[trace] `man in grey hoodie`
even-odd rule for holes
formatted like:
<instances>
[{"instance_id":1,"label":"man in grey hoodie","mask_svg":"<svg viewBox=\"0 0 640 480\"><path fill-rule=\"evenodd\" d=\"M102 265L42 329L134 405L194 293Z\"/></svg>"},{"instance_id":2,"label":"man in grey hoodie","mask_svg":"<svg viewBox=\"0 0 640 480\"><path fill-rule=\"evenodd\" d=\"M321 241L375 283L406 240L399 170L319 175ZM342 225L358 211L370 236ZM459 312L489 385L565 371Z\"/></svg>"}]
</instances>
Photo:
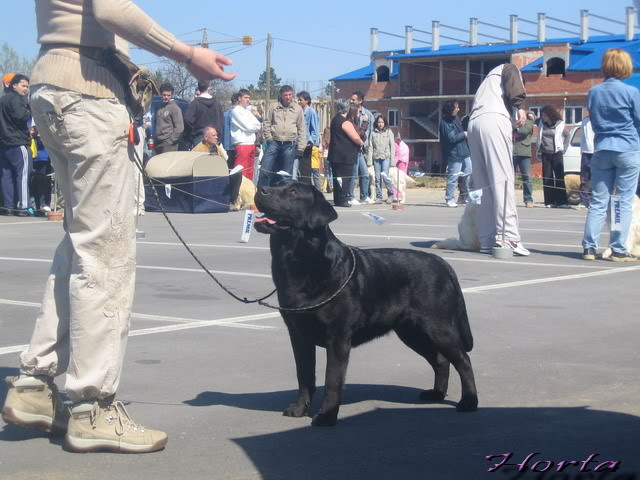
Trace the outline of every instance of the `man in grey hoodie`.
<instances>
[{"instance_id":1,"label":"man in grey hoodie","mask_svg":"<svg viewBox=\"0 0 640 480\"><path fill-rule=\"evenodd\" d=\"M173 86L168 83L163 83L160 88L163 103L161 105L156 112L155 143L154 154L159 154L178 150L178 141L184 129L183 117L181 109L172 98L174 90Z\"/></svg>"}]
</instances>

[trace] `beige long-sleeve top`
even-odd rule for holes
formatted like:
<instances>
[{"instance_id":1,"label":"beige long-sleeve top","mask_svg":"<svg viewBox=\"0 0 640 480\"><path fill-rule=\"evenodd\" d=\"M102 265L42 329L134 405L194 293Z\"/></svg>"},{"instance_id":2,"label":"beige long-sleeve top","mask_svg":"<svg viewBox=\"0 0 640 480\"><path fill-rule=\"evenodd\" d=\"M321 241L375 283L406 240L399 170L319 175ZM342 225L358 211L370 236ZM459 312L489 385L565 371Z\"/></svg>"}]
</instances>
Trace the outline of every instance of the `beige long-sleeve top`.
<instances>
[{"instance_id":1,"label":"beige long-sleeve top","mask_svg":"<svg viewBox=\"0 0 640 480\"><path fill-rule=\"evenodd\" d=\"M176 38L157 24L130 0L35 0L38 32L38 41L44 48L49 44L61 44L103 48L113 48L128 55L127 41L158 55L165 55L172 50ZM34 67L31 79L31 85L47 84L100 98L122 97L123 93L119 82L109 70L98 62L68 50L60 49L43 50Z\"/></svg>"}]
</instances>

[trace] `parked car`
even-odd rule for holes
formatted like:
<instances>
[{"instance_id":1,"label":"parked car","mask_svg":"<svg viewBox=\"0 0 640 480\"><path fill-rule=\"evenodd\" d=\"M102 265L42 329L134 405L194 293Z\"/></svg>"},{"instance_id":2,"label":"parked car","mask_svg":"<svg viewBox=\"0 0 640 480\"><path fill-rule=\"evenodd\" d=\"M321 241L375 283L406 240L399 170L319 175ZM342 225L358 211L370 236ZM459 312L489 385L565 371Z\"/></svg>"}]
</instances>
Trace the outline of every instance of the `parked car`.
<instances>
[{"instance_id":1,"label":"parked car","mask_svg":"<svg viewBox=\"0 0 640 480\"><path fill-rule=\"evenodd\" d=\"M567 188L567 199L569 204L576 205L580 203L580 195L579 191L580 179L581 152L580 148L582 133L581 126L578 125L570 127L569 145L563 155L563 160L565 175L565 184Z\"/></svg>"},{"instance_id":2,"label":"parked car","mask_svg":"<svg viewBox=\"0 0 640 480\"><path fill-rule=\"evenodd\" d=\"M150 106L149 111L145 116L145 120L149 122L150 126L146 133L147 147L151 152L155 146L155 135L156 113L159 107L162 103L162 96L154 96ZM181 109L183 117L190 103L185 99L174 97L173 99Z\"/></svg>"}]
</instances>

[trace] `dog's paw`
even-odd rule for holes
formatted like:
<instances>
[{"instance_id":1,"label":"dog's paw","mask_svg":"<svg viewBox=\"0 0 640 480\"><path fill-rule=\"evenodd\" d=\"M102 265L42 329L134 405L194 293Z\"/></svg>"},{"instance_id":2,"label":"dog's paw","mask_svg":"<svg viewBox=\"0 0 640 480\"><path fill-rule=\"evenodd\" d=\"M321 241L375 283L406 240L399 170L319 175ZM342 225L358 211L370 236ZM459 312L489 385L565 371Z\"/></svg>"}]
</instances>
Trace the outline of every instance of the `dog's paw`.
<instances>
[{"instance_id":1,"label":"dog's paw","mask_svg":"<svg viewBox=\"0 0 640 480\"><path fill-rule=\"evenodd\" d=\"M456 408L458 412L470 412L478 410L478 400L475 396L473 397L466 397L468 398L463 397L458 404Z\"/></svg>"},{"instance_id":2,"label":"dog's paw","mask_svg":"<svg viewBox=\"0 0 640 480\"><path fill-rule=\"evenodd\" d=\"M314 416L312 422L312 426L335 426L337 419L337 415L333 414L326 414L321 412Z\"/></svg>"},{"instance_id":3,"label":"dog's paw","mask_svg":"<svg viewBox=\"0 0 640 480\"><path fill-rule=\"evenodd\" d=\"M295 418L306 416L308 413L308 405L301 405L297 403L291 403L283 413L283 416L292 417L297 417Z\"/></svg>"},{"instance_id":4,"label":"dog's paw","mask_svg":"<svg viewBox=\"0 0 640 480\"><path fill-rule=\"evenodd\" d=\"M424 401L443 401L446 395L444 393L434 389L429 389L431 390L426 390L420 393L419 398Z\"/></svg>"}]
</instances>

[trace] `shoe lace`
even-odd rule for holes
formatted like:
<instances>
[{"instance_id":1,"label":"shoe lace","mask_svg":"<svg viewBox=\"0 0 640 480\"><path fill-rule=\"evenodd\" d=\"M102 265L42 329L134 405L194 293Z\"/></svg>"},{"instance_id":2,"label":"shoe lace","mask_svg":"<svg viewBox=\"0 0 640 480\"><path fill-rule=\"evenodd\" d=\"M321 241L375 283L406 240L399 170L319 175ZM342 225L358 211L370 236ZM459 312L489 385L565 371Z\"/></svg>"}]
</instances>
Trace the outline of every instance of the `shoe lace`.
<instances>
[{"instance_id":1,"label":"shoe lace","mask_svg":"<svg viewBox=\"0 0 640 480\"><path fill-rule=\"evenodd\" d=\"M115 423L115 430L117 435L123 435L125 430L137 433L144 433L146 428L145 426L135 423L131 418L125 408L123 403L119 401L115 401L107 407L101 409L97 401L94 405L91 412L90 419L93 427L103 409L106 414L105 421L110 424Z\"/></svg>"}]
</instances>

